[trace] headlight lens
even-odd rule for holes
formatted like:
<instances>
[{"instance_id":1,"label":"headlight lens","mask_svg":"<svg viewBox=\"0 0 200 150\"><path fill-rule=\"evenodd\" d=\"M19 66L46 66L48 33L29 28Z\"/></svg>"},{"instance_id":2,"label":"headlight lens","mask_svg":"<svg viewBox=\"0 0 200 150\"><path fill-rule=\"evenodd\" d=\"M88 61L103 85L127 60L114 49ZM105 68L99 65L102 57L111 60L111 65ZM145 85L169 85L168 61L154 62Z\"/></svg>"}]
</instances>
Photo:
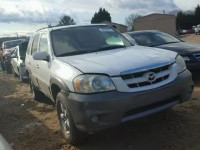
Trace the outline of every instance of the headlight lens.
<instances>
[{"instance_id":1,"label":"headlight lens","mask_svg":"<svg viewBox=\"0 0 200 150\"><path fill-rule=\"evenodd\" d=\"M103 92L108 91L115 90L115 85L114 87L113 83L109 77L102 75L81 75L77 77L74 80L74 87L76 92L81 93L90 93Z\"/></svg>"},{"instance_id":2,"label":"headlight lens","mask_svg":"<svg viewBox=\"0 0 200 150\"><path fill-rule=\"evenodd\" d=\"M186 65L184 60L179 54L176 58L176 63L178 67L178 71L177 69L178 73L184 72L183 71L186 69Z\"/></svg>"}]
</instances>

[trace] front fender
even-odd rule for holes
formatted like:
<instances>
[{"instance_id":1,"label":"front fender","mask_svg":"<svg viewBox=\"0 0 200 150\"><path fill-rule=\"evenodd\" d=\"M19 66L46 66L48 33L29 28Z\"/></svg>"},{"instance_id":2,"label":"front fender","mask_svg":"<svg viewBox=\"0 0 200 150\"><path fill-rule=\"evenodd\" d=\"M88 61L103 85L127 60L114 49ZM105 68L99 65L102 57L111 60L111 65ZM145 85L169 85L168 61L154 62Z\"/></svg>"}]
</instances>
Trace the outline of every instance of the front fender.
<instances>
[{"instance_id":1,"label":"front fender","mask_svg":"<svg viewBox=\"0 0 200 150\"><path fill-rule=\"evenodd\" d=\"M70 90L66 84L60 79L55 77L52 77L50 80L50 85L53 85L54 84L58 86L62 91L66 91L66 92L70 91Z\"/></svg>"}]
</instances>

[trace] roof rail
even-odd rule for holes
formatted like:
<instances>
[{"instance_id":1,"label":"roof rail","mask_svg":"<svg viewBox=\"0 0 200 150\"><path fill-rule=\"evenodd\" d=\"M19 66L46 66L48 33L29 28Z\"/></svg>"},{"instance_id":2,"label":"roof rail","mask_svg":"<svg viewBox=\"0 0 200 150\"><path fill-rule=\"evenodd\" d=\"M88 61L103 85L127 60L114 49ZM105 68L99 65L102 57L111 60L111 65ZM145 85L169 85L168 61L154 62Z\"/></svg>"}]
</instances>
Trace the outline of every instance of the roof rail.
<instances>
[{"instance_id":1,"label":"roof rail","mask_svg":"<svg viewBox=\"0 0 200 150\"><path fill-rule=\"evenodd\" d=\"M37 30L36 32L37 32L44 29L48 29L50 27L44 27L42 28Z\"/></svg>"}]
</instances>

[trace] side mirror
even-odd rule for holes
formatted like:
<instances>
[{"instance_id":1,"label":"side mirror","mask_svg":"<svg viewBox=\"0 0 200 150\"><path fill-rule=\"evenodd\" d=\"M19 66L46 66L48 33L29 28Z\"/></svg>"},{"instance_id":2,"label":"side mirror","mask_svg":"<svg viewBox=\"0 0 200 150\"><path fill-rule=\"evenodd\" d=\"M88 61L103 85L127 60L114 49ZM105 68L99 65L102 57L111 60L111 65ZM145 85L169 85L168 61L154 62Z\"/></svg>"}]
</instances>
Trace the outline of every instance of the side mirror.
<instances>
[{"instance_id":1,"label":"side mirror","mask_svg":"<svg viewBox=\"0 0 200 150\"><path fill-rule=\"evenodd\" d=\"M33 59L36 60L40 60L49 61L49 55L45 52L34 52L33 55Z\"/></svg>"}]
</instances>

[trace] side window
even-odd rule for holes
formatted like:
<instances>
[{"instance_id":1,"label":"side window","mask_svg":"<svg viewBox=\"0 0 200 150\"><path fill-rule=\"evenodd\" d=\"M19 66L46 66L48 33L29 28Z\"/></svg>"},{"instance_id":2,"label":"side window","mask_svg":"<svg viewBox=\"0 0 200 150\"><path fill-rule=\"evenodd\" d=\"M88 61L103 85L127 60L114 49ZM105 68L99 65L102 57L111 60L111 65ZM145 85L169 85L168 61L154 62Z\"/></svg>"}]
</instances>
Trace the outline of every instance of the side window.
<instances>
[{"instance_id":1,"label":"side window","mask_svg":"<svg viewBox=\"0 0 200 150\"><path fill-rule=\"evenodd\" d=\"M37 51L37 49L39 38L39 34L37 34L34 38L31 50L31 54L32 54Z\"/></svg>"},{"instance_id":2,"label":"side window","mask_svg":"<svg viewBox=\"0 0 200 150\"><path fill-rule=\"evenodd\" d=\"M33 38L33 36L31 36L29 42L28 41L27 54L30 55L31 55L31 49Z\"/></svg>"},{"instance_id":3,"label":"side window","mask_svg":"<svg viewBox=\"0 0 200 150\"><path fill-rule=\"evenodd\" d=\"M44 34L41 34L39 45L39 50L40 52L44 52L48 53L48 47L47 34L43 33Z\"/></svg>"}]
</instances>

